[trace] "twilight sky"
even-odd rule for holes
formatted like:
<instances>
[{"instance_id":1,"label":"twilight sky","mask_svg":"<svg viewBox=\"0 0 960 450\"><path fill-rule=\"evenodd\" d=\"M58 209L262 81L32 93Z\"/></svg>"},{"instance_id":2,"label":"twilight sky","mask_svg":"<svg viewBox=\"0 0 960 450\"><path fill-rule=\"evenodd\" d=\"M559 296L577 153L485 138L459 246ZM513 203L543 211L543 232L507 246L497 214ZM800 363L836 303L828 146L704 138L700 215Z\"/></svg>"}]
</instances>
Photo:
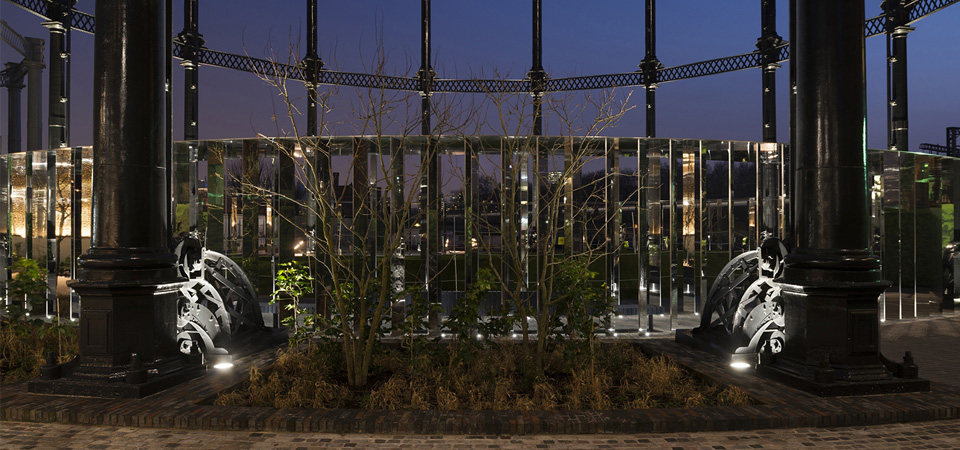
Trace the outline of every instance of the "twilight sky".
<instances>
[{"instance_id":1,"label":"twilight sky","mask_svg":"<svg viewBox=\"0 0 960 450\"><path fill-rule=\"evenodd\" d=\"M494 74L521 79L531 66L531 5L527 0L433 0L433 64L440 78L492 78ZM608 1L546 0L543 4L543 64L550 77L633 72L644 56L642 1ZM370 71L379 46L387 55L384 74L413 76L419 65L419 0L319 0L319 52L328 69L358 72ZM761 140L760 69L748 70L662 84L657 91L659 137L748 140ZM960 126L960 6L953 5L914 24L917 30L909 34L909 102L911 150L923 142L944 144L946 126ZM657 6L657 54L663 65L670 66L751 52L760 33L760 1L661 0ZM305 0L200 0L199 27L208 48L259 57L268 57L271 51L286 58L292 41L299 61L305 48ZM282 134L290 129L278 92L252 74L213 67L200 67L200 137L206 139ZM71 145L92 144L93 36L74 31L72 47ZM885 40L882 36L867 39L868 148L886 147ZM49 38L38 17L8 2L0 0L0 16L23 36ZM644 134L643 89L634 87L630 103L634 108L606 135L639 136ZM788 140L787 62L777 77L779 141ZM174 68L174 139L182 139L182 69ZM357 90L344 88L335 92L343 101L335 102L331 117L336 121L351 116L348 106L357 102ZM787 0L779 0L778 34L788 39ZM478 95L446 98L465 111L481 101ZM0 63L20 61L21 57L6 44L1 44ZM182 30L182 2L174 0L174 34ZM6 93L3 89L0 128L6 153ZM868 0L867 18L880 14L880 0ZM299 106L304 107L302 86L288 85ZM77 8L93 14L94 0L79 0ZM556 121L547 121L545 134L560 134ZM351 133L349 126L333 124L335 134ZM630 88L616 90L617 98L625 98ZM413 112L420 102L412 95ZM583 96L575 96L571 103L583 102ZM25 144L26 110L23 116Z\"/></svg>"}]
</instances>

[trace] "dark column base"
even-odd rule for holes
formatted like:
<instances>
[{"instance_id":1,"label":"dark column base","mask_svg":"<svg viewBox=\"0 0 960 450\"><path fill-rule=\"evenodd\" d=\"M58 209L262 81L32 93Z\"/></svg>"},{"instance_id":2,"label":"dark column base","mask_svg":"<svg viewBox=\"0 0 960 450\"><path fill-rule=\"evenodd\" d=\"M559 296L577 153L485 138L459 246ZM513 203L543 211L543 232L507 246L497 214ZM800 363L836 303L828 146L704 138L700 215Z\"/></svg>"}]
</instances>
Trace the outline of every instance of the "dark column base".
<instances>
[{"instance_id":1,"label":"dark column base","mask_svg":"<svg viewBox=\"0 0 960 450\"><path fill-rule=\"evenodd\" d=\"M33 380L28 383L28 392L45 394L115 398L142 398L200 376L206 372L198 357L188 361L187 355L143 367L147 370L147 380L142 383L126 383L126 372L118 373L113 376L96 375L82 371L91 369L80 361L73 372L62 378L51 380ZM65 371L70 372L70 367L64 367Z\"/></svg>"},{"instance_id":2,"label":"dark column base","mask_svg":"<svg viewBox=\"0 0 960 450\"><path fill-rule=\"evenodd\" d=\"M80 355L73 363L61 365L59 370L50 370L47 378L58 378L33 381L28 384L28 391L51 394L139 398L203 374L205 369L198 358L190 358L180 352L176 339L178 311L178 289L181 284L177 278L160 276L149 282L124 281L89 281L72 284L82 299L80 319ZM132 278L127 271L115 270L113 278L122 280ZM131 354L136 354L138 361L132 362ZM100 280L107 277L87 276Z\"/></svg>"},{"instance_id":3,"label":"dark column base","mask_svg":"<svg viewBox=\"0 0 960 450\"><path fill-rule=\"evenodd\" d=\"M894 378L881 360L878 306L878 297L886 286L887 282L824 282L801 285L781 282L784 298L785 332L787 336L783 351L772 363L758 367L758 374L777 380L796 388L822 396L856 395L924 391L929 390L929 381L915 378L911 379ZM852 271L850 277L863 276Z\"/></svg>"},{"instance_id":4,"label":"dark column base","mask_svg":"<svg viewBox=\"0 0 960 450\"><path fill-rule=\"evenodd\" d=\"M925 392L930 390L930 381L923 379L909 379L893 378L873 380L820 382L816 378L799 373L794 366L785 360L778 360L776 364L758 366L757 374L766 378L772 379L797 389L823 397L837 396L886 394L912 392Z\"/></svg>"}]
</instances>

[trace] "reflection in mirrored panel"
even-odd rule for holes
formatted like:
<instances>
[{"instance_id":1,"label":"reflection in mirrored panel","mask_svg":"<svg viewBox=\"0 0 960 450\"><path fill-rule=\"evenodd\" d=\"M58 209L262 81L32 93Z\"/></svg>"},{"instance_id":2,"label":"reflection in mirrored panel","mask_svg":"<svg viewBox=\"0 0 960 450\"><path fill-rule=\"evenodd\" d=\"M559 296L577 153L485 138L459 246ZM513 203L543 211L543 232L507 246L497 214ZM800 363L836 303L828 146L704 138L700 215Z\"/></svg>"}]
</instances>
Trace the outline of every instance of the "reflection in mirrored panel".
<instances>
[{"instance_id":1,"label":"reflection in mirrored panel","mask_svg":"<svg viewBox=\"0 0 960 450\"><path fill-rule=\"evenodd\" d=\"M320 263L322 254L332 252L358 270L390 270L395 290L418 291L429 279L425 261L437 261L435 277L445 315L470 288L481 271L491 271L496 281L484 300L484 307L549 304L544 297L559 291L548 279L566 264L582 260L597 286L614 299L614 315L631 317L610 326L638 329L674 327L678 313L697 313L722 267L736 255L755 249L765 235L777 236L790 243L790 185L789 148L781 144L673 139L541 137L536 140L492 136L438 137L433 151L421 137L334 137L307 145L294 140L260 139L180 142L174 145L171 223L174 237L195 236L208 248L236 259L264 299L271 293L278 264L293 259ZM960 160L946 156L869 150L866 184L870 200L872 250L881 257L884 279L891 283L881 302L881 320L915 317L956 308L958 236L960 187ZM0 227L0 247L5 254L2 277L8 277L9 263L22 256L46 263L49 248L55 249L57 277L75 277L77 257L91 245L92 148L8 154L0 157L0 203L7 215ZM436 209L427 201L436 195Z\"/></svg>"}]
</instances>

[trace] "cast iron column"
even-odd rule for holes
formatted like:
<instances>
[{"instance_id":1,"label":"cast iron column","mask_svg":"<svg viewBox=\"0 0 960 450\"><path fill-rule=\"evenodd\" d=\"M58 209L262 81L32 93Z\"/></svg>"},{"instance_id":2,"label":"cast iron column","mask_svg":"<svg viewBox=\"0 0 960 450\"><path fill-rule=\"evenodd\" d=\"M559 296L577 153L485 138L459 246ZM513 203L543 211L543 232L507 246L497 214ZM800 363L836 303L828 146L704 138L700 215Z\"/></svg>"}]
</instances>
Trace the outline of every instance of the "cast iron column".
<instances>
[{"instance_id":1,"label":"cast iron column","mask_svg":"<svg viewBox=\"0 0 960 450\"><path fill-rule=\"evenodd\" d=\"M166 123L164 152L166 160L166 177L167 213L171 229L167 236L167 247L171 249L175 248L176 244L173 239L172 224L176 223L176 201L174 191L173 128L173 81L172 77L173 69L173 0L165 0L165 30L164 45L165 70L164 74Z\"/></svg>"},{"instance_id":2,"label":"cast iron column","mask_svg":"<svg viewBox=\"0 0 960 450\"><path fill-rule=\"evenodd\" d=\"M324 267L330 266L325 254L317 255L317 220L320 215L322 221L330 220L325 205L330 205L329 196L325 196L326 190L330 183L329 170L329 153L325 150L318 148L319 142L307 140L317 148L306 148L304 152L305 156L314 160L315 176L312 180L314 188L307 189L306 233L309 237L306 252L316 257L309 260L311 273L315 280L314 290L317 301L318 313L325 313L326 308L321 306L326 291L323 287L330 285L330 278ZM317 91L319 74L323 67L323 62L317 54L318 27L317 22L317 0L307 0L307 52L303 61L305 72L305 87L307 91L307 125L306 136L315 137L320 134L317 111L318 95ZM316 196L322 197L319 205Z\"/></svg>"},{"instance_id":3,"label":"cast iron column","mask_svg":"<svg viewBox=\"0 0 960 450\"><path fill-rule=\"evenodd\" d=\"M537 235L535 257L538 262L536 267L541 267L551 246L556 244L547 236L552 236L548 231L551 208L548 192L549 160L548 148L539 137L543 132L542 101L544 94L545 73L542 64L542 0L532 0L532 65L528 75L533 105L533 118L531 146L531 153L534 158L536 169L536 178L533 182L532 191L521 192L521 196L533 195L529 199L521 198L521 219L528 216L530 212L528 205L532 204L533 219L528 218L528 223L535 224L532 233L529 229L524 231L523 240L526 244L522 250L529 262L529 242ZM539 276L530 281L528 263L526 273L526 288L534 292L539 291ZM520 166L522 171L526 171L526 157ZM536 298L539 303L539 293Z\"/></svg>"},{"instance_id":4,"label":"cast iron column","mask_svg":"<svg viewBox=\"0 0 960 450\"><path fill-rule=\"evenodd\" d=\"M184 140L190 141L198 139L198 82L199 52L205 43L198 31L198 0L184 0L184 29L179 35L182 51L182 59L181 64L184 69Z\"/></svg>"},{"instance_id":5,"label":"cast iron column","mask_svg":"<svg viewBox=\"0 0 960 450\"><path fill-rule=\"evenodd\" d=\"M187 141L194 141L198 140L198 121L199 97L198 86L199 52L205 42L198 31L198 0L184 0L184 28L177 38L181 42L182 59L181 64L184 68L183 99L184 103L183 118L183 139ZM198 170L198 149L195 141L188 144L189 182L189 206L188 223L190 235L194 237L198 236L197 186Z\"/></svg>"},{"instance_id":6,"label":"cast iron column","mask_svg":"<svg viewBox=\"0 0 960 450\"><path fill-rule=\"evenodd\" d=\"M888 148L892 150L909 151L908 128L907 35L915 28L907 26L911 7L903 0L886 0L881 4L886 16L887 55L888 63L887 73L888 95Z\"/></svg>"},{"instance_id":7,"label":"cast iron column","mask_svg":"<svg viewBox=\"0 0 960 450\"><path fill-rule=\"evenodd\" d=\"M605 263L607 290L607 297L613 299L617 307L621 306L620 283L620 275L622 217L620 183L620 159L619 138L603 139L605 156L606 185L604 190L606 215L604 227L606 259Z\"/></svg>"},{"instance_id":8,"label":"cast iron column","mask_svg":"<svg viewBox=\"0 0 960 450\"><path fill-rule=\"evenodd\" d=\"M306 70L305 85L308 97L307 114L307 136L318 136L317 95L317 90L319 71L322 70L323 64L317 53L317 35L318 31L317 18L317 0L307 0L307 53L303 60L303 64Z\"/></svg>"},{"instance_id":9,"label":"cast iron column","mask_svg":"<svg viewBox=\"0 0 960 450\"><path fill-rule=\"evenodd\" d=\"M25 71L22 64L9 62L5 64L7 73L5 78L3 87L7 88L8 100L8 130L7 153L21 152L21 120L20 116L21 106L21 91L24 86L23 81Z\"/></svg>"},{"instance_id":10,"label":"cast iron column","mask_svg":"<svg viewBox=\"0 0 960 450\"><path fill-rule=\"evenodd\" d=\"M655 0L646 0L644 21L645 25L645 44L646 52L645 57L639 67L642 73L646 92L646 137L656 137L656 114L655 91L657 87L658 75L658 69L662 66L656 55L656 27Z\"/></svg>"},{"instance_id":11,"label":"cast iron column","mask_svg":"<svg viewBox=\"0 0 960 450\"><path fill-rule=\"evenodd\" d=\"M67 68L70 10L76 0L59 0L50 4L48 11L51 20L41 24L50 30L50 59L48 101L48 134L47 149L54 149L69 146L68 113L68 95Z\"/></svg>"},{"instance_id":12,"label":"cast iron column","mask_svg":"<svg viewBox=\"0 0 960 450\"><path fill-rule=\"evenodd\" d=\"M440 189L439 162L438 149L431 135L431 107L430 100L435 73L431 65L431 9L430 0L421 0L421 66L419 72L421 101L421 133L424 137L421 156L425 170L421 193L421 210L423 215L421 235L421 254L423 263L426 294L425 300L429 303L440 303L440 282L439 278L441 250L440 215L439 205L441 196ZM439 319L431 314L430 323L431 330L439 330Z\"/></svg>"},{"instance_id":13,"label":"cast iron column","mask_svg":"<svg viewBox=\"0 0 960 450\"><path fill-rule=\"evenodd\" d=\"M198 140L198 110L199 106L198 97L198 85L199 53L204 43L202 36L198 31L198 0L184 0L184 28L176 38L181 45L181 65L184 70L183 95L183 140L188 141L194 141ZM188 229L191 237L198 237L198 221L197 200L198 156L199 150L196 142L192 142L188 144L187 164L189 164L188 173L189 204L188 223Z\"/></svg>"},{"instance_id":14,"label":"cast iron column","mask_svg":"<svg viewBox=\"0 0 960 450\"><path fill-rule=\"evenodd\" d=\"M420 81L421 107L421 134L427 136L431 134L431 111L430 98L432 90L432 82L436 75L431 64L431 9L430 0L421 0L421 67L417 74Z\"/></svg>"},{"instance_id":15,"label":"cast iron column","mask_svg":"<svg viewBox=\"0 0 960 450\"><path fill-rule=\"evenodd\" d=\"M406 247L411 244L405 240L407 233L403 232L407 226L405 219L409 210L405 196L405 173L404 154L406 149L403 142L391 141L390 146L390 180L387 184L388 193L385 201L389 202L389 230L391 235L399 234L403 235L401 243L390 257L390 281L392 288L392 294L398 296L402 293L406 286L405 253ZM391 312L391 326L394 334L403 334L400 325L404 322L406 304L406 300L395 302Z\"/></svg>"},{"instance_id":16,"label":"cast iron column","mask_svg":"<svg viewBox=\"0 0 960 450\"><path fill-rule=\"evenodd\" d=\"M787 161L785 162L791 170L796 166L796 162L795 157L796 153L796 112L796 72L797 66L794 62L794 48L793 43L796 42L796 24L795 20L796 0L789 0L789 12L788 16L790 45L788 46L789 54L789 68L788 73L789 81L789 141ZM785 222L784 236L782 238L784 242L792 242L794 238L793 221L793 217L788 212L792 213L792 202L790 208L785 207L783 213L789 216ZM792 176L788 171L784 171L784 186L792 186Z\"/></svg>"},{"instance_id":17,"label":"cast iron column","mask_svg":"<svg viewBox=\"0 0 960 450\"><path fill-rule=\"evenodd\" d=\"M761 36L758 40L756 46L759 52L762 72L762 115L763 121L762 142L776 142L777 138L776 111L776 71L780 66L777 62L779 54L778 46L783 41L776 31L776 0L761 0Z\"/></svg>"},{"instance_id":18,"label":"cast iron column","mask_svg":"<svg viewBox=\"0 0 960 450\"><path fill-rule=\"evenodd\" d=\"M761 189L760 228L762 237L779 236L779 176L781 160L775 144L777 140L776 107L776 71L780 66L777 62L779 55L778 46L782 43L782 39L776 32L776 0L761 0L761 35L756 44L760 57L762 72L762 117L763 121L762 140L769 145L761 145L759 156L761 167Z\"/></svg>"},{"instance_id":19,"label":"cast iron column","mask_svg":"<svg viewBox=\"0 0 960 450\"><path fill-rule=\"evenodd\" d=\"M165 82L166 72L166 9L164 0L101 0L96 3L97 30L95 36L94 122L93 235L91 248L81 257L78 279L73 285L82 298L80 333L80 365L70 377L75 383L30 385L35 391L98 395L139 397L172 384L181 376L190 376L177 344L177 290L182 280L177 276L176 259L167 246L170 234L166 177L167 123ZM129 383L118 382L131 368L132 354L136 354L146 370L147 382L128 377Z\"/></svg>"},{"instance_id":20,"label":"cast iron column","mask_svg":"<svg viewBox=\"0 0 960 450\"><path fill-rule=\"evenodd\" d=\"M44 40L36 38L26 38L31 45L32 55L23 61L23 65L27 67L27 127L26 150L36 150L42 148L42 107L41 103L42 87L43 51Z\"/></svg>"},{"instance_id":21,"label":"cast iron column","mask_svg":"<svg viewBox=\"0 0 960 450\"><path fill-rule=\"evenodd\" d=\"M542 101L545 78L545 74L542 65L542 10L541 6L542 0L532 0L532 29L533 33L532 40L532 66L528 76L530 83L530 91L533 98L533 123L532 136L538 136L542 135Z\"/></svg>"},{"instance_id":22,"label":"cast iron column","mask_svg":"<svg viewBox=\"0 0 960 450\"><path fill-rule=\"evenodd\" d=\"M865 162L865 106L864 7L863 2L838 2L831 0L806 0L795 4L796 38L792 50L792 63L796 64L797 106L793 201L795 224L794 250L789 254L781 281L784 294L786 343L777 367L802 379L835 377L840 380L857 381L890 378L879 359L879 326L877 298L887 284L881 281L879 260L870 251L870 221Z\"/></svg>"}]
</instances>

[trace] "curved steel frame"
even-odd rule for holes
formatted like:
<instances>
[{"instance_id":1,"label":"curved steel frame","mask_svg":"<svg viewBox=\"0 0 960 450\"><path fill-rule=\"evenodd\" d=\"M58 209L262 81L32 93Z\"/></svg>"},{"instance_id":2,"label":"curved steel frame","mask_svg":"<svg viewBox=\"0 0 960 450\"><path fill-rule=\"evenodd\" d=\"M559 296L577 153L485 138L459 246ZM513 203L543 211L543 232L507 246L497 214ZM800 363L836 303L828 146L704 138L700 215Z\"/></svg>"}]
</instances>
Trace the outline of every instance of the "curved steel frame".
<instances>
[{"instance_id":1,"label":"curved steel frame","mask_svg":"<svg viewBox=\"0 0 960 450\"><path fill-rule=\"evenodd\" d=\"M718 329L723 330L725 336L740 345L735 346L734 353L780 353L784 339L784 320L780 285L774 280L783 271L783 262L787 252L783 243L777 239L766 239L758 249L740 254L725 265L711 287L701 318L699 330Z\"/></svg>"},{"instance_id":2,"label":"curved steel frame","mask_svg":"<svg viewBox=\"0 0 960 450\"><path fill-rule=\"evenodd\" d=\"M245 330L262 330L264 326L256 292L245 274L235 262L220 253L203 248L199 242L193 239L186 239L179 244L176 250L180 275L189 280L180 289L180 295L177 339L182 353L227 354L227 350L216 345L218 343L228 343L238 334Z\"/></svg>"}]
</instances>

